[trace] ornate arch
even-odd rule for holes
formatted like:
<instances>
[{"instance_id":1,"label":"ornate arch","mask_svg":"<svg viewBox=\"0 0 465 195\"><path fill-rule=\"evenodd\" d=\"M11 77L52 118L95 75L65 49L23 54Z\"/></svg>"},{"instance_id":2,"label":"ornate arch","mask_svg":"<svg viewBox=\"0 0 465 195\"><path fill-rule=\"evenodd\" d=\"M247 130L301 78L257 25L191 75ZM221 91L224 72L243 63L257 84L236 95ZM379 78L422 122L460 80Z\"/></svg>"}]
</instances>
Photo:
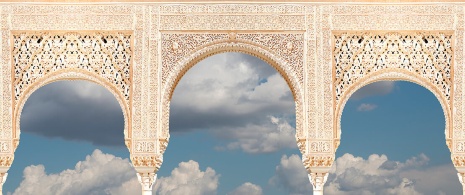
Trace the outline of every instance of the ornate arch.
<instances>
[{"instance_id":1,"label":"ornate arch","mask_svg":"<svg viewBox=\"0 0 465 195\"><path fill-rule=\"evenodd\" d=\"M130 108L124 103L125 99L119 92L117 88L104 79L100 78L96 75L89 74L75 69L68 69L53 73L37 80L30 86L24 91L23 95L19 98L17 106L13 114L15 123L15 132L13 132L14 146L14 150L18 146L18 142L20 137L20 120L22 111L25 104L31 95L38 89L44 86L53 82L64 80L84 80L96 83L104 87L114 95L120 106L123 113L124 119L124 134L125 140L131 140L131 135L129 122L130 116ZM127 147L130 147L127 142L126 143Z\"/></svg>"},{"instance_id":2,"label":"ornate arch","mask_svg":"<svg viewBox=\"0 0 465 195\"><path fill-rule=\"evenodd\" d=\"M333 76L334 88L333 92L335 103L335 126L334 137L337 149L339 144L341 132L341 126L340 122L344 106L352 94L357 90L366 85L377 81L388 80L403 80L412 82L420 85L431 91L439 101L444 112L446 126L445 131L446 143L451 151L452 133L452 103L451 99L453 92L453 32L395 32L379 33L375 32L353 33L349 33L334 34L333 40L334 48L333 53L334 63Z\"/></svg>"},{"instance_id":3,"label":"ornate arch","mask_svg":"<svg viewBox=\"0 0 465 195\"><path fill-rule=\"evenodd\" d=\"M399 81L399 80L412 82L417 84L427 89L433 93L439 102L442 108L445 118L445 133L446 143L450 151L452 146L450 146L452 138L451 111L447 101L447 98L442 95L441 90L437 88L437 86L432 85L428 80L403 69L386 69L382 71L377 72L369 76L363 78L358 81L351 86L345 93L341 98L341 102L336 109L336 125L337 129L334 133L337 143L341 137L341 120L344 107L346 103L355 92L361 88L369 84L380 81ZM338 143L335 148L337 149Z\"/></svg>"},{"instance_id":4,"label":"ornate arch","mask_svg":"<svg viewBox=\"0 0 465 195\"><path fill-rule=\"evenodd\" d=\"M220 34L168 34L163 36L162 48L163 62L163 69L162 73L163 83L162 99L163 103L162 131L158 134L169 138L169 107L172 94L179 81L188 70L200 61L208 57L219 53L228 52L239 52L248 54L256 57L266 62L276 69L286 81L294 97L296 109L296 139L303 138L304 133L303 124L302 105L303 101L302 97L303 91L302 87L303 77L303 35L294 33L288 34L247 34L224 33Z\"/></svg>"},{"instance_id":5,"label":"ornate arch","mask_svg":"<svg viewBox=\"0 0 465 195\"><path fill-rule=\"evenodd\" d=\"M12 75L13 119L13 149L16 149L19 141L20 127L20 118L23 107L28 98L34 91L43 86L52 82L62 80L73 80L80 79L94 82L103 86L112 93L120 104L124 117L124 133L127 147L130 147L131 132L130 128L131 114L131 76L132 50L131 46L132 42L131 35L127 32L118 32L114 33L104 32L64 32L47 31L45 32L12 32Z\"/></svg>"}]
</instances>

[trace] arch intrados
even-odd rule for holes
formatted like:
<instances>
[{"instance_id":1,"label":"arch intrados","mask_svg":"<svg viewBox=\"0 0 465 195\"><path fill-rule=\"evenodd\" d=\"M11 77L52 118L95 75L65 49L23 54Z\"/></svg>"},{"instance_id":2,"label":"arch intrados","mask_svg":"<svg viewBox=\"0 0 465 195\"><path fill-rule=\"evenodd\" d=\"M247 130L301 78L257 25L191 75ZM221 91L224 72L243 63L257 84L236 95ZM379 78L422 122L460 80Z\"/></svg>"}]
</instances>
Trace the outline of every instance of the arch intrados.
<instances>
[{"instance_id":1,"label":"arch intrados","mask_svg":"<svg viewBox=\"0 0 465 195\"><path fill-rule=\"evenodd\" d=\"M295 103L300 98L297 94L295 90L299 88L292 86L294 86L291 81L290 78L291 75L288 75L284 69L274 60L266 56L258 51L254 51L246 47L230 46L226 46L224 47L220 47L216 49L202 53L198 56L192 59L186 64L183 65L181 70L176 76L174 83L169 91L169 100L171 100L174 92L179 82L182 78L190 69L196 65L201 61L211 56L218 54L230 52L234 52L246 54L253 56L263 61L275 69L281 76L286 82L293 96ZM247 43L242 43L248 45L251 47L263 49L261 47ZM220 44L226 42L220 42L206 47L213 47ZM193 55L200 51L196 50L198 51L189 55Z\"/></svg>"},{"instance_id":2,"label":"arch intrados","mask_svg":"<svg viewBox=\"0 0 465 195\"><path fill-rule=\"evenodd\" d=\"M44 86L54 82L69 80L82 80L91 82L102 86L112 93L118 102L123 113L124 121L124 134L125 140L131 139L130 120L129 116L130 112L128 105L124 104L124 98L117 88L113 86L106 80L97 76L77 70L71 70L67 69L54 72L49 74L45 77L38 79L31 85L26 88L23 93L19 99L13 114L13 118L15 127L15 131L13 131L13 139L15 140L14 151L17 147L20 136L20 120L22 111L25 104L29 98L35 91ZM126 142L126 146L129 147L128 143Z\"/></svg>"},{"instance_id":3,"label":"arch intrados","mask_svg":"<svg viewBox=\"0 0 465 195\"><path fill-rule=\"evenodd\" d=\"M341 138L341 120L344 108L346 103L353 94L360 89L365 86L376 82L383 81L405 81L409 82L414 83L423 87L430 91L436 98L440 104L444 114L445 120L445 133L446 143L450 151L450 142L452 138L451 127L452 127L450 114L451 111L448 106L446 98L442 95L440 90L429 81L424 78L420 76L403 69L399 69L394 69L387 70L376 72L366 77L359 80L349 87L342 97L341 102L336 109L336 119L335 121L337 126L336 131L338 132L334 132L334 137L337 142L338 143ZM337 143L335 147L337 149L338 145Z\"/></svg>"}]
</instances>

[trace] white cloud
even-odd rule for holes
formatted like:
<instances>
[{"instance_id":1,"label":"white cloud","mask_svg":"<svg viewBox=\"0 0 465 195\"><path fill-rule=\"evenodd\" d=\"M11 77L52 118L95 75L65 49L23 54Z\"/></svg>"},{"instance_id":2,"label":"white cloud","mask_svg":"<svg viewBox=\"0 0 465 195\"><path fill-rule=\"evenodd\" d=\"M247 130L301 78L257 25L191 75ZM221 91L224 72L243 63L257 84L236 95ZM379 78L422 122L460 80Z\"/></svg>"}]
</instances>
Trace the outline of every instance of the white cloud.
<instances>
[{"instance_id":1,"label":"white cloud","mask_svg":"<svg viewBox=\"0 0 465 195\"><path fill-rule=\"evenodd\" d=\"M371 111L377 108L377 105L373 104L366 103L362 103L361 105L357 107L357 111L364 112Z\"/></svg>"},{"instance_id":2,"label":"white cloud","mask_svg":"<svg viewBox=\"0 0 465 195\"><path fill-rule=\"evenodd\" d=\"M177 86L171 102L170 128L172 132L183 132L197 130L207 130L218 138L225 140L227 144L215 147L216 150L231 150L238 149L250 153L273 152L283 148L296 148L295 129L286 121L289 116L295 115L295 104L289 87L280 74L264 62L255 57L238 53L226 53L212 56L200 62L187 72ZM281 116L278 118L269 116Z\"/></svg>"},{"instance_id":3,"label":"white cloud","mask_svg":"<svg viewBox=\"0 0 465 195\"><path fill-rule=\"evenodd\" d=\"M37 195L60 194L89 195L98 195L107 194L116 195L141 194L141 186L137 179L135 170L130 163L128 159L122 159L109 154L104 154L99 150L95 150L92 154L87 156L85 160L77 163L74 169L68 169L56 174L47 174L43 165L33 165L29 166L24 169L24 179L18 188L14 191L13 195ZM191 160L187 162L181 162L178 167L174 169L169 177L164 177L158 178L153 188L154 193L162 195L175 195L179 194L202 195L216 194L219 176L212 168L207 167L205 171L201 171L197 162ZM253 186L247 184L241 189L249 187L251 190ZM256 190L262 189L258 187Z\"/></svg>"},{"instance_id":4,"label":"white cloud","mask_svg":"<svg viewBox=\"0 0 465 195\"><path fill-rule=\"evenodd\" d=\"M430 195L445 194L457 194L461 193L461 186L458 182L455 169L451 164L428 167L427 164L429 160L427 156L423 154L409 159L404 162L391 161L384 155L381 156L374 154L367 159L356 157L350 154L346 154L336 159L324 188L326 194L343 195L356 195L389 194L413 195L420 194ZM276 168L276 175L269 180L270 184L287 190L289 194L311 194L312 187L308 179L306 171L303 166L300 157L295 154L289 157L283 156L280 163Z\"/></svg>"},{"instance_id":5,"label":"white cloud","mask_svg":"<svg viewBox=\"0 0 465 195\"><path fill-rule=\"evenodd\" d=\"M263 193L262 189L260 186L253 184L249 182L247 182L238 187L234 190L231 192L227 194L229 195L262 195Z\"/></svg>"},{"instance_id":6,"label":"white cloud","mask_svg":"<svg viewBox=\"0 0 465 195\"><path fill-rule=\"evenodd\" d=\"M374 96L379 96L386 95L392 92L395 88L395 81L380 81L365 86L361 88L351 95L350 99L353 100L359 100L367 97Z\"/></svg>"},{"instance_id":7,"label":"white cloud","mask_svg":"<svg viewBox=\"0 0 465 195\"><path fill-rule=\"evenodd\" d=\"M159 178L154 186L154 191L162 195L183 195L187 194L192 195L205 195L216 194L217 189L218 185L219 174L216 174L215 170L209 167L207 167L205 171L200 171L198 162L191 160L187 162L181 162L178 167L171 172L171 176L167 177L163 177Z\"/></svg>"},{"instance_id":8,"label":"white cloud","mask_svg":"<svg viewBox=\"0 0 465 195\"><path fill-rule=\"evenodd\" d=\"M230 139L237 140L232 142L227 145L227 149L233 150L236 149L240 149L248 153L261 153L274 152L282 148L296 148L297 146L295 139L295 130L285 119L269 116L269 122L266 124L255 125L253 124L248 124L247 126L223 130L218 131L224 134L220 136L226 136L230 138Z\"/></svg>"},{"instance_id":9,"label":"white cloud","mask_svg":"<svg viewBox=\"0 0 465 195\"><path fill-rule=\"evenodd\" d=\"M289 157L285 156L287 155L282 156L280 163L277 167L276 165L275 175L269 180L269 184L276 187L284 189L290 194L312 194L312 190L313 188L308 178L307 172L303 165L300 157L294 154Z\"/></svg>"},{"instance_id":10,"label":"white cloud","mask_svg":"<svg viewBox=\"0 0 465 195\"><path fill-rule=\"evenodd\" d=\"M109 154L103 154L100 150L96 150L84 160L77 163L74 169L65 170L57 174L46 174L44 165L33 165L29 166L24 169L24 179L20 184L13 194L24 195L32 194L36 195L57 194L93 195L110 194L135 194L141 194L141 187L136 178L136 172L127 159L122 159Z\"/></svg>"},{"instance_id":11,"label":"white cloud","mask_svg":"<svg viewBox=\"0 0 465 195\"><path fill-rule=\"evenodd\" d=\"M248 55L236 53L226 53L212 56L200 62L187 72L178 85L171 101L170 131L176 133L197 130L207 130L217 137L231 143L221 146L216 146L217 150L238 149L251 153L273 152L283 148L295 148L295 129L285 121L295 115L295 104L289 87L280 74L276 72L273 68L257 58ZM270 116L280 116L277 123L272 123Z\"/></svg>"},{"instance_id":12,"label":"white cloud","mask_svg":"<svg viewBox=\"0 0 465 195\"><path fill-rule=\"evenodd\" d=\"M255 67L259 64L252 64L246 59L251 57L244 54L226 53L216 55L208 58L198 64L189 70L183 77L176 88L172 99L171 104L174 109L191 109L200 114L205 114L213 112L216 114L230 114L235 115L260 112L270 106L275 107L292 106L294 102L291 97L282 102L282 98L291 95L289 87L279 73L269 74L264 75ZM274 70L267 65L261 64L269 69Z\"/></svg>"}]
</instances>

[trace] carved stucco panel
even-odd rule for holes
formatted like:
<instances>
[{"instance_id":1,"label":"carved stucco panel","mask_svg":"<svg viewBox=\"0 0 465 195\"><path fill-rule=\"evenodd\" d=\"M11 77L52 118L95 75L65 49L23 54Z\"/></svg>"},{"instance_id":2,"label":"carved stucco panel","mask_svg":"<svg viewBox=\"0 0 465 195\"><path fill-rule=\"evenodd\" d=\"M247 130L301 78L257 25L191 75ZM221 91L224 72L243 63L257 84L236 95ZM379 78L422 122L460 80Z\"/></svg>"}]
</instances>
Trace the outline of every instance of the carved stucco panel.
<instances>
[{"instance_id":1,"label":"carved stucco panel","mask_svg":"<svg viewBox=\"0 0 465 195\"><path fill-rule=\"evenodd\" d=\"M35 5L15 5L13 6L2 6L2 10L7 9L8 13L2 15L2 27L8 26L6 30L2 28L3 37L9 37L9 30L26 30L30 29L37 30L74 30L79 31L94 30L99 31L120 30L132 30L134 37L134 56L135 54L134 63L134 71L133 79L140 81L140 79L149 77L146 75L141 75L142 70L150 65L142 60L142 50L136 50L143 47L143 36L147 36L151 35L142 31L150 29L151 24L147 23L148 15L144 19L144 14L135 11L142 11L144 6L147 11L148 6L118 5L50 5L45 6ZM138 97L134 98L132 102L134 111L130 122L126 121L124 125L131 125L129 134L146 135L149 133L138 133L144 131L148 131L148 128L143 128L141 119L143 119L141 109L143 104L138 92L134 92ZM3 88L4 94L12 94L11 90L4 92L8 89ZM10 113L5 113L5 109L3 109L5 118L12 115ZM132 146L129 139L126 146ZM6 38L1 41L9 43ZM8 127L2 129L13 129ZM151 53L156 55L156 51ZM2 54L2 58L7 57ZM3 101L3 105L8 104ZM10 72L3 69L4 72ZM149 122L144 121L146 125ZM154 134L155 130L150 133ZM3 60L8 62L10 60ZM148 86L147 80L146 85Z\"/></svg>"},{"instance_id":2,"label":"carved stucco panel","mask_svg":"<svg viewBox=\"0 0 465 195\"><path fill-rule=\"evenodd\" d=\"M2 63L0 68L2 76L2 81L0 94L2 94L1 105L1 120L0 124L2 125L0 131L0 137L6 139L12 139L12 131L13 127L12 114L12 102L11 73L12 68L10 62L10 49L9 45L10 31L11 28L9 20L9 6L1 6L0 12L1 38L2 49L1 50L1 59L0 59ZM12 151L8 152L12 154Z\"/></svg>"},{"instance_id":3,"label":"carved stucco panel","mask_svg":"<svg viewBox=\"0 0 465 195\"><path fill-rule=\"evenodd\" d=\"M165 15L190 14L201 14L205 15L214 14L245 14L249 15L260 14L294 14L304 14L306 10L304 5L281 4L218 4L202 5L198 4L184 5L179 5L174 4L170 5L162 5L160 8L160 14Z\"/></svg>"},{"instance_id":4,"label":"carved stucco panel","mask_svg":"<svg viewBox=\"0 0 465 195\"><path fill-rule=\"evenodd\" d=\"M37 30L41 29L54 30L132 30L134 27L134 19L133 15L134 11L134 6L128 5L55 5L47 5L43 6L39 5L17 5L11 6L12 14L10 15L12 27L13 30Z\"/></svg>"},{"instance_id":5,"label":"carved stucco panel","mask_svg":"<svg viewBox=\"0 0 465 195\"><path fill-rule=\"evenodd\" d=\"M331 19L330 26L331 30L347 31L354 30L389 30L393 31L412 30L418 31L425 30L455 30L454 35L451 39L452 45L457 50L453 52L454 60L453 64L463 64L463 27L464 23L463 6L451 5L394 5L390 6L364 5L333 5L331 11ZM452 123L452 127L446 127L446 134L451 138L465 137L463 126L462 113L464 109L462 102L462 97L463 86L462 84L463 66L455 66L452 72L454 80L449 81L449 87L453 86L450 99L454 107L443 106L450 103L441 103L446 115L446 121L449 115L451 119L446 124ZM454 157L455 150L451 140L446 141ZM436 95L438 99L442 98L439 91ZM447 131L447 129L452 130L454 131ZM400 78L404 80L407 78ZM383 79L389 79L388 77Z\"/></svg>"},{"instance_id":6,"label":"carved stucco panel","mask_svg":"<svg viewBox=\"0 0 465 195\"><path fill-rule=\"evenodd\" d=\"M446 138L450 139L451 134L449 130L451 118L450 99L452 83L453 59L452 45L453 37L451 33L436 32L408 33L385 33L379 34L367 32L365 33L350 33L334 34L334 48L333 55L335 68L333 73L335 94L337 126L336 133L336 139L340 138L340 121L343 107L350 96L357 89L371 82L377 81L372 79L378 77L378 80L394 80L398 79L411 81L424 86L432 92L437 97L440 102L444 112L446 125ZM383 76L375 76L379 73ZM370 82L364 81L368 78Z\"/></svg>"},{"instance_id":7,"label":"carved stucco panel","mask_svg":"<svg viewBox=\"0 0 465 195\"><path fill-rule=\"evenodd\" d=\"M190 15L165 15L161 17L161 26L163 30L208 30L212 29L219 30L300 30L304 29L304 16L298 15L258 15L253 17L236 15L197 15L194 17Z\"/></svg>"}]
</instances>

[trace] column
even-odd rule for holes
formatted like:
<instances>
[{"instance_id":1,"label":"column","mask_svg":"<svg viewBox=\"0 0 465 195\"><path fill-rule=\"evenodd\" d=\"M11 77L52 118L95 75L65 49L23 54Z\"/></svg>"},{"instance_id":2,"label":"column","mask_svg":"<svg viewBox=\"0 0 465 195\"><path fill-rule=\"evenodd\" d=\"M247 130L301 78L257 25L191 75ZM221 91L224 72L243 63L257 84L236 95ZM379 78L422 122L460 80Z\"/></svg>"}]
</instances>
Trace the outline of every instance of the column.
<instances>
[{"instance_id":1,"label":"column","mask_svg":"<svg viewBox=\"0 0 465 195\"><path fill-rule=\"evenodd\" d=\"M139 181L142 186L142 195L152 195L152 188L154 183L155 183L157 175L153 172L146 171L144 172L139 172L139 170L136 171L138 171L137 176Z\"/></svg>"},{"instance_id":2,"label":"column","mask_svg":"<svg viewBox=\"0 0 465 195\"><path fill-rule=\"evenodd\" d=\"M462 185L463 192L464 193L461 193L465 195L465 172L460 172L456 175L458 175L459 180Z\"/></svg>"},{"instance_id":3,"label":"column","mask_svg":"<svg viewBox=\"0 0 465 195\"><path fill-rule=\"evenodd\" d=\"M306 170L308 170L310 169L308 176L311 184L313 185L313 195L323 195L324 187L325 184L327 180L329 173L329 171L330 167L308 167L310 168Z\"/></svg>"},{"instance_id":4,"label":"column","mask_svg":"<svg viewBox=\"0 0 465 195\"><path fill-rule=\"evenodd\" d=\"M132 162L137 173L138 180L141 185L142 189L142 195L152 195L152 188L156 180L157 175L156 174L160 167L162 162L162 155L150 155L145 156L132 156Z\"/></svg>"},{"instance_id":5,"label":"column","mask_svg":"<svg viewBox=\"0 0 465 195\"><path fill-rule=\"evenodd\" d=\"M308 174L310 182L312 183L313 187L313 195L323 195L323 188L327 179L328 175L328 172L324 173L312 173Z\"/></svg>"},{"instance_id":6,"label":"column","mask_svg":"<svg viewBox=\"0 0 465 195\"><path fill-rule=\"evenodd\" d=\"M313 186L313 195L323 195L324 190L324 186L327 180L327 178L333 162L333 155L329 156L324 155L320 156L307 155L303 154L303 163L308 173L308 175L310 182Z\"/></svg>"},{"instance_id":7,"label":"column","mask_svg":"<svg viewBox=\"0 0 465 195\"><path fill-rule=\"evenodd\" d=\"M0 186L0 194L3 194L2 189L3 189L3 185L6 181L8 173L4 172L2 173L0 173L0 183L1 181Z\"/></svg>"}]
</instances>

